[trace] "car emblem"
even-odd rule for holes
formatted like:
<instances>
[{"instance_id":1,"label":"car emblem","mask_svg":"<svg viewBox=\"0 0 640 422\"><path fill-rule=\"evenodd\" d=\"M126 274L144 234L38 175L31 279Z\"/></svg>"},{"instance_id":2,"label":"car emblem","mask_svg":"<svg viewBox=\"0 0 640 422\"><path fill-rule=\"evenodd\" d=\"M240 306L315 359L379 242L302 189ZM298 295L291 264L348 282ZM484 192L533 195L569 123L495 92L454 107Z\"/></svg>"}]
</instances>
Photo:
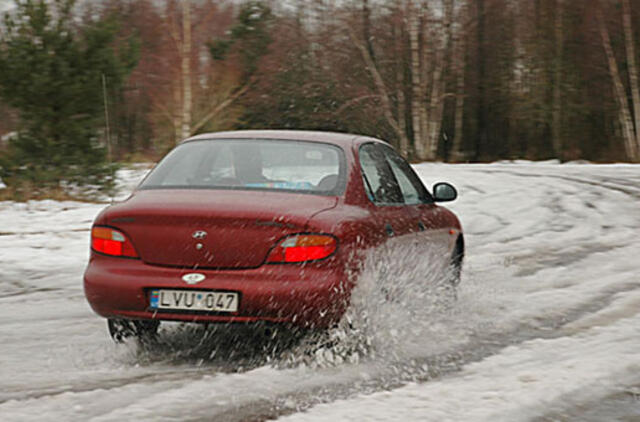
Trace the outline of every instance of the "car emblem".
<instances>
[{"instance_id":1,"label":"car emblem","mask_svg":"<svg viewBox=\"0 0 640 422\"><path fill-rule=\"evenodd\" d=\"M198 230L200 231L195 231L192 235L193 238L196 239L203 239L207 237L207 233L206 231Z\"/></svg>"},{"instance_id":2,"label":"car emblem","mask_svg":"<svg viewBox=\"0 0 640 422\"><path fill-rule=\"evenodd\" d=\"M196 284L204 280L205 279L205 275L198 273L190 273L182 276L182 280L186 283L191 285Z\"/></svg>"}]
</instances>

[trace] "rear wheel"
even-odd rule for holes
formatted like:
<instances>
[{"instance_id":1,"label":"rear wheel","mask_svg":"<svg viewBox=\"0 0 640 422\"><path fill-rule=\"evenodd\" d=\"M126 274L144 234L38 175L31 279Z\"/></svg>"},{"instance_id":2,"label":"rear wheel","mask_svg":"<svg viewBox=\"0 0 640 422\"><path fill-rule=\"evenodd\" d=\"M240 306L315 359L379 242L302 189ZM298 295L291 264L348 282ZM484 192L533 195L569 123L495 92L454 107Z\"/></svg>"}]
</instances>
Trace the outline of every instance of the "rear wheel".
<instances>
[{"instance_id":1,"label":"rear wheel","mask_svg":"<svg viewBox=\"0 0 640 422\"><path fill-rule=\"evenodd\" d=\"M461 235L456 242L456 247L453 249L453 253L451 255L451 262L449 265L450 271L449 276L450 284L454 299L458 299L458 293L457 288L460 283L460 279L462 276L462 262L464 258L464 241Z\"/></svg>"},{"instance_id":2,"label":"rear wheel","mask_svg":"<svg viewBox=\"0 0 640 422\"><path fill-rule=\"evenodd\" d=\"M451 281L454 286L456 286L460 283L461 277L462 267L464 256L464 242L462 237L458 237L453 253L451 257Z\"/></svg>"},{"instance_id":3,"label":"rear wheel","mask_svg":"<svg viewBox=\"0 0 640 422\"><path fill-rule=\"evenodd\" d=\"M115 342L120 343L124 342L128 338L135 337L142 341L151 340L156 336L159 325L159 321L149 320L139 320L117 319L108 319L108 328L111 336Z\"/></svg>"}]
</instances>

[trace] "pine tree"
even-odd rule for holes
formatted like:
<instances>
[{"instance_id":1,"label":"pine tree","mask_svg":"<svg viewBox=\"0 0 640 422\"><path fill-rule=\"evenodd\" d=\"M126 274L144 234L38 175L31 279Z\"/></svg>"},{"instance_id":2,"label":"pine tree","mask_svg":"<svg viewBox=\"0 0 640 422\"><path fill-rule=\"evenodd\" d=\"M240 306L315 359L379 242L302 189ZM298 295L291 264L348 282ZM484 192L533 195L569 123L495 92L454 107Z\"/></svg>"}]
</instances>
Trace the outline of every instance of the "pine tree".
<instances>
[{"instance_id":1,"label":"pine tree","mask_svg":"<svg viewBox=\"0 0 640 422\"><path fill-rule=\"evenodd\" d=\"M24 1L16 0L16 10L5 16L4 27L0 35L0 95L6 103L18 111L20 116L20 131L2 160L1 176L9 183L26 180L42 188L59 186L61 182L104 185L110 183L105 147L100 140L104 124L104 105L101 81L104 74L110 92L114 94L119 90L125 78L136 64L136 45L132 42L114 48L115 36L118 27L115 19L106 19L78 24L74 12L75 0L56 0L51 2L28 0Z\"/></svg>"}]
</instances>

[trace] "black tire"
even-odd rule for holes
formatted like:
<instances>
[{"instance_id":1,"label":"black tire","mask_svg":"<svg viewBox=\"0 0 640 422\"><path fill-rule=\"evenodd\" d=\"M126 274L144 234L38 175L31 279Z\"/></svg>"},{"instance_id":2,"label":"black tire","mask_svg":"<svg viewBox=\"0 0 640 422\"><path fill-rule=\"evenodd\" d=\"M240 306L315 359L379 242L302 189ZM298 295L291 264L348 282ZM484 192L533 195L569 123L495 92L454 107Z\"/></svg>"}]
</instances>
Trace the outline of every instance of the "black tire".
<instances>
[{"instance_id":1,"label":"black tire","mask_svg":"<svg viewBox=\"0 0 640 422\"><path fill-rule=\"evenodd\" d=\"M452 283L455 287L460 283L461 277L462 268L464 257L464 242L462 237L459 237L456 243L451 259L451 277Z\"/></svg>"},{"instance_id":2,"label":"black tire","mask_svg":"<svg viewBox=\"0 0 640 422\"><path fill-rule=\"evenodd\" d=\"M117 343L122 343L129 338L135 337L142 341L146 341L154 339L157 333L158 328L160 324L159 321L151 320L139 320L117 319L108 319L108 330L113 340Z\"/></svg>"}]
</instances>

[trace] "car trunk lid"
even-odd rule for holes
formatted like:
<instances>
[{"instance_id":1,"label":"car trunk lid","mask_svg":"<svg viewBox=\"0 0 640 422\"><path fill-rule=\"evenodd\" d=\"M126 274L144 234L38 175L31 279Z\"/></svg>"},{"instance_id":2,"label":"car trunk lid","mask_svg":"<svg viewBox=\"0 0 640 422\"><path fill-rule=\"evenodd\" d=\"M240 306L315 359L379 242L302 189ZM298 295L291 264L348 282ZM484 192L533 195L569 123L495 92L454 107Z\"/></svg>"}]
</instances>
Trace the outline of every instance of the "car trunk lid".
<instances>
[{"instance_id":1,"label":"car trunk lid","mask_svg":"<svg viewBox=\"0 0 640 422\"><path fill-rule=\"evenodd\" d=\"M253 192L233 190L143 190L137 192L126 202L112 207L106 215L107 224L120 229L130 238L142 260L149 264L178 267L234 269L255 268L261 266L271 249L279 239L287 235L303 231L309 219L317 213L334 207L337 202L337 197L277 192Z\"/></svg>"}]
</instances>

